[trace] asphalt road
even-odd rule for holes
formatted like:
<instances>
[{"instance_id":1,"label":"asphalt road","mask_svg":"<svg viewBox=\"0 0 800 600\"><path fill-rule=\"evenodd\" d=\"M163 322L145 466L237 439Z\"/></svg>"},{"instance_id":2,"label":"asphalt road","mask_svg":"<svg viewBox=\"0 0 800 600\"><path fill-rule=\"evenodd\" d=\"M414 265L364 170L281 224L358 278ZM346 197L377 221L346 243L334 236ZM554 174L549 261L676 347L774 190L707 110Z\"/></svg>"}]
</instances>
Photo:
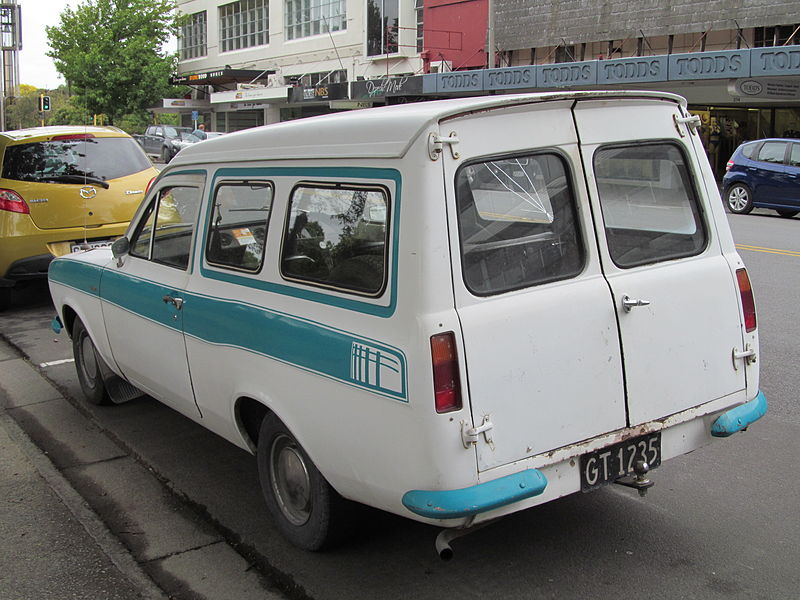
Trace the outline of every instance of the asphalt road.
<instances>
[{"instance_id":1,"label":"asphalt road","mask_svg":"<svg viewBox=\"0 0 800 600\"><path fill-rule=\"evenodd\" d=\"M796 301L800 278L800 218L782 219L765 210L746 216L729 216L734 236L750 272L758 306L762 387L771 406L768 415L747 431L662 465L651 477L657 483L644 500L630 489L613 486L588 494L578 494L508 518L454 542L455 559L443 564L434 553L435 528L365 509L349 545L327 554L306 554L286 544L269 523L261 498L253 458L155 401L147 399L112 408L85 407L95 424L127 449L199 519L219 533L250 562L266 582L290 598L334 599L393 598L573 598L724 599L753 598L797 600L800 596L800 508L797 457L800 453L799 356L800 303ZM32 288L19 296L16 308L0 315L0 333L36 364L72 358L68 337L53 335L48 326L53 314L44 288ZM42 372L70 398L81 398L72 363L43 367ZM400 433L390 444L408 443Z\"/></svg>"}]
</instances>

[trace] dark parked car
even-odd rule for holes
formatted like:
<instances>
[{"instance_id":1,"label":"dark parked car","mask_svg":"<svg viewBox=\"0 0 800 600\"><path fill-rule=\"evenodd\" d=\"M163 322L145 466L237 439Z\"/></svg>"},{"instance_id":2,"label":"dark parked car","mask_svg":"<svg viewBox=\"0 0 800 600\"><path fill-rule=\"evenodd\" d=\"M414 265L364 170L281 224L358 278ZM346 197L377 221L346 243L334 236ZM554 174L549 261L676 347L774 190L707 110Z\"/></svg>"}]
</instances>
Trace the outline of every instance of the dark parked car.
<instances>
[{"instance_id":1,"label":"dark parked car","mask_svg":"<svg viewBox=\"0 0 800 600\"><path fill-rule=\"evenodd\" d=\"M800 213L800 139L781 139L777 138L746 142L738 147L727 164L727 171L723 179L723 197L730 211L737 214L747 214L757 207L774 209L781 216L792 217Z\"/></svg>"},{"instance_id":2,"label":"dark parked car","mask_svg":"<svg viewBox=\"0 0 800 600\"><path fill-rule=\"evenodd\" d=\"M177 127L166 125L153 125L148 127L143 135L133 136L143 148L147 155L162 162L167 163L175 156L180 149L176 143L188 136L192 133L192 129L187 127Z\"/></svg>"}]
</instances>

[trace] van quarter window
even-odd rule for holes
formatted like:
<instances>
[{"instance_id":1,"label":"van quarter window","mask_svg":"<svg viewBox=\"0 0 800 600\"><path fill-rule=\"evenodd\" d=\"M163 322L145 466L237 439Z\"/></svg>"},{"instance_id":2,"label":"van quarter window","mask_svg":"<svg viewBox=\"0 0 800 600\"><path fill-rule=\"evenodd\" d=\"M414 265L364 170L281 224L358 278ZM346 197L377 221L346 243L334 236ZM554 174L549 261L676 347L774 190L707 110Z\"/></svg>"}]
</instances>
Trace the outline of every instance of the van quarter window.
<instances>
[{"instance_id":1,"label":"van quarter window","mask_svg":"<svg viewBox=\"0 0 800 600\"><path fill-rule=\"evenodd\" d=\"M323 286L376 296L382 292L386 283L389 203L388 193L384 188L344 187L324 187L320 185L304 184L296 187L292 192L284 237L281 271L284 277Z\"/></svg>"},{"instance_id":2,"label":"van quarter window","mask_svg":"<svg viewBox=\"0 0 800 600\"><path fill-rule=\"evenodd\" d=\"M266 234L273 198L273 188L271 184L263 182L246 182L224 183L217 188L212 212L206 249L206 259L209 264L241 270L256 272L262 267Z\"/></svg>"},{"instance_id":3,"label":"van quarter window","mask_svg":"<svg viewBox=\"0 0 800 600\"><path fill-rule=\"evenodd\" d=\"M577 224L575 201L563 160L555 154L538 154L473 163L462 167L456 175L456 197L458 208L464 281L468 289L476 295L488 295L572 277L580 272L584 263L584 253Z\"/></svg>"},{"instance_id":4,"label":"van quarter window","mask_svg":"<svg viewBox=\"0 0 800 600\"><path fill-rule=\"evenodd\" d=\"M679 148L673 144L661 143L637 145L601 149L595 154L594 167L610 255L616 265L625 268L699 254L705 248L707 239L687 164Z\"/></svg>"}]
</instances>

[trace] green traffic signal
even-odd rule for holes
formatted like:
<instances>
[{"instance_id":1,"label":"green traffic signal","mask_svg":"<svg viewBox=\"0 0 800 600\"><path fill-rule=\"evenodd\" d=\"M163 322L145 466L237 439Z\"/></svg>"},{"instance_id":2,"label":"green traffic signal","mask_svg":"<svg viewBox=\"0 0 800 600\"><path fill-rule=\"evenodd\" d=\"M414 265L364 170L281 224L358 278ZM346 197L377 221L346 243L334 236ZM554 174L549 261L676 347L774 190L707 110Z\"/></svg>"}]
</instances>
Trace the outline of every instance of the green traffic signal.
<instances>
[{"instance_id":1,"label":"green traffic signal","mask_svg":"<svg viewBox=\"0 0 800 600\"><path fill-rule=\"evenodd\" d=\"M44 111L50 111L51 109L51 100L50 96L45 95L41 97L41 110Z\"/></svg>"}]
</instances>

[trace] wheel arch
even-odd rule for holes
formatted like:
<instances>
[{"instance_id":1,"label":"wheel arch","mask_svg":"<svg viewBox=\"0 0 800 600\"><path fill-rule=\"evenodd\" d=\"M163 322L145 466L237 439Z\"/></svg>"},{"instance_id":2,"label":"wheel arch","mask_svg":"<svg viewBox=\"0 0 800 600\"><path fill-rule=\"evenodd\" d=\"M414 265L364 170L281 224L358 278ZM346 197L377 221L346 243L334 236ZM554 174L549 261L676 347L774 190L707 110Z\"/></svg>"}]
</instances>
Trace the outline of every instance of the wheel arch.
<instances>
[{"instance_id":1,"label":"wheel arch","mask_svg":"<svg viewBox=\"0 0 800 600\"><path fill-rule=\"evenodd\" d=\"M239 434L253 453L257 450L260 428L265 416L273 411L260 401L248 396L241 396L235 401L234 410L235 424Z\"/></svg>"}]
</instances>

